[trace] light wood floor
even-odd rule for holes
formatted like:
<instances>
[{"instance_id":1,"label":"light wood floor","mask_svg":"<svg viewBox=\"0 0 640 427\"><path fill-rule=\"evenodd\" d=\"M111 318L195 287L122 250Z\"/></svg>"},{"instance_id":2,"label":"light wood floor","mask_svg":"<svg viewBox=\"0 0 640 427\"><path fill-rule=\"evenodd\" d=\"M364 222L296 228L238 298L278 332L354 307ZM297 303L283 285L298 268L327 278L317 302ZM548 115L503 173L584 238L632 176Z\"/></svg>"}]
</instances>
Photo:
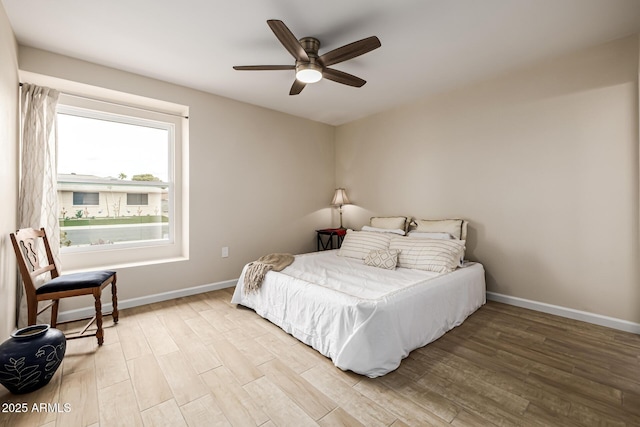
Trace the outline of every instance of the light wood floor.
<instances>
[{"instance_id":1,"label":"light wood floor","mask_svg":"<svg viewBox=\"0 0 640 427\"><path fill-rule=\"evenodd\" d=\"M301 426L310 425L333 426L486 426L490 425L595 426L640 426L640 336L491 302L469 317L465 323L432 344L412 352L395 372L374 380L339 370L327 359L248 310L228 304L232 290L228 289L122 311L120 324L106 328L105 345L99 348L93 338L69 341L64 362L49 385L25 396L12 396L1 386L0 402L57 403L70 405L70 412L29 412L25 414L0 413L1 426L195 426Z\"/></svg>"}]
</instances>

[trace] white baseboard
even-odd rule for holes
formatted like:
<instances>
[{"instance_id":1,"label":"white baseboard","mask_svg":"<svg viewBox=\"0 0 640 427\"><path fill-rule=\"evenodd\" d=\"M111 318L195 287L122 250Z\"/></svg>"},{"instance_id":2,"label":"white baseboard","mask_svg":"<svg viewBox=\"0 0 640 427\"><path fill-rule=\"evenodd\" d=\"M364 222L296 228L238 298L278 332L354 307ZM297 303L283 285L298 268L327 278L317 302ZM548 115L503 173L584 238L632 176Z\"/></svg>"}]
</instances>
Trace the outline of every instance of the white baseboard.
<instances>
[{"instance_id":1,"label":"white baseboard","mask_svg":"<svg viewBox=\"0 0 640 427\"><path fill-rule=\"evenodd\" d=\"M183 289L123 300L118 300L118 309L124 309L178 298L207 292L232 287L236 285L238 279L214 283ZM58 316L58 322L64 322L92 317L95 313L95 308L92 306L66 311L61 311ZM112 303L103 303L103 312L109 312L112 310ZM109 291L103 295L111 297Z\"/></svg>"},{"instance_id":2,"label":"white baseboard","mask_svg":"<svg viewBox=\"0 0 640 427\"><path fill-rule=\"evenodd\" d=\"M492 292L486 292L487 299L498 302L529 309L594 324L632 333L640 334L640 324L624 320L601 315L550 304L515 297Z\"/></svg>"}]
</instances>

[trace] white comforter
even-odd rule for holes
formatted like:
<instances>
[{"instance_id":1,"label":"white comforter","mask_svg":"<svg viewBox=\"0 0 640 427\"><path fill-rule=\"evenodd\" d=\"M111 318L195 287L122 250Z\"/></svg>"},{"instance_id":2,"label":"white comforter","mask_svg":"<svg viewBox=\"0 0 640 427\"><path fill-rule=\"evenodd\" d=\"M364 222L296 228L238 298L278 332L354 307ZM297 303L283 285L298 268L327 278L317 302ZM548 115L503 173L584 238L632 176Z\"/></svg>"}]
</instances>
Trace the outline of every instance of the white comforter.
<instances>
[{"instance_id":1,"label":"white comforter","mask_svg":"<svg viewBox=\"0 0 640 427\"><path fill-rule=\"evenodd\" d=\"M414 349L426 345L461 323L472 313L485 303L485 282L483 265L474 263L450 273L443 274L400 268L393 271L367 266L359 260L337 256L337 250L298 255L294 263L280 272L268 272L260 290L246 296L242 290L245 266L231 301L253 309L260 315L331 359L337 367L371 377L381 376L397 368L402 360Z\"/></svg>"}]
</instances>

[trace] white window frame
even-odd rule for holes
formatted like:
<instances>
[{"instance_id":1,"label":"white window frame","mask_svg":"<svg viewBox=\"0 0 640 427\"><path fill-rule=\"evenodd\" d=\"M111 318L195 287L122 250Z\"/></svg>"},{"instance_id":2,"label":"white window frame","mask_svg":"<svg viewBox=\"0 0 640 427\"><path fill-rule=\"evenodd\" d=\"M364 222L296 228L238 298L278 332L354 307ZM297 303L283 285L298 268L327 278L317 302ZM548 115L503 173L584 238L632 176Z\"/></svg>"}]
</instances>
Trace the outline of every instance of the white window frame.
<instances>
[{"instance_id":1,"label":"white window frame","mask_svg":"<svg viewBox=\"0 0 640 427\"><path fill-rule=\"evenodd\" d=\"M70 95L66 93L61 93L58 104L58 112L77 114L87 117L104 118L119 116L122 122L147 126L152 123L170 124L173 135L173 143L169 153L170 199L169 207L170 223L169 240L163 240L147 242L132 242L115 245L98 245L87 247L77 247L61 248L60 254L61 268L66 271L71 271L95 268L112 268L160 263L188 259L188 196L187 192L188 162L188 107L143 98L117 92L109 91L110 98L95 99L91 91L78 94ZM136 105L130 102L132 97L142 102Z\"/></svg>"}]
</instances>

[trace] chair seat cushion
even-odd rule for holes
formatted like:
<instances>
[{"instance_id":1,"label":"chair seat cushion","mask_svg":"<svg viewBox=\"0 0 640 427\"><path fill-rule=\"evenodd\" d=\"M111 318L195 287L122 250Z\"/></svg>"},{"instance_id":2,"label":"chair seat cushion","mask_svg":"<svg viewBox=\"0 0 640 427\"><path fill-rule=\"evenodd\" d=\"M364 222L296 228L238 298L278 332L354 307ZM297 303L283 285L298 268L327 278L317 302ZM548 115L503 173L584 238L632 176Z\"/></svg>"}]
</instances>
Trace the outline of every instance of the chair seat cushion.
<instances>
[{"instance_id":1,"label":"chair seat cushion","mask_svg":"<svg viewBox=\"0 0 640 427\"><path fill-rule=\"evenodd\" d=\"M105 270L100 271L96 271L76 273L63 275L53 279L37 289L35 293L39 295L62 291L84 289L98 287L108 279L116 274L116 271Z\"/></svg>"}]
</instances>

